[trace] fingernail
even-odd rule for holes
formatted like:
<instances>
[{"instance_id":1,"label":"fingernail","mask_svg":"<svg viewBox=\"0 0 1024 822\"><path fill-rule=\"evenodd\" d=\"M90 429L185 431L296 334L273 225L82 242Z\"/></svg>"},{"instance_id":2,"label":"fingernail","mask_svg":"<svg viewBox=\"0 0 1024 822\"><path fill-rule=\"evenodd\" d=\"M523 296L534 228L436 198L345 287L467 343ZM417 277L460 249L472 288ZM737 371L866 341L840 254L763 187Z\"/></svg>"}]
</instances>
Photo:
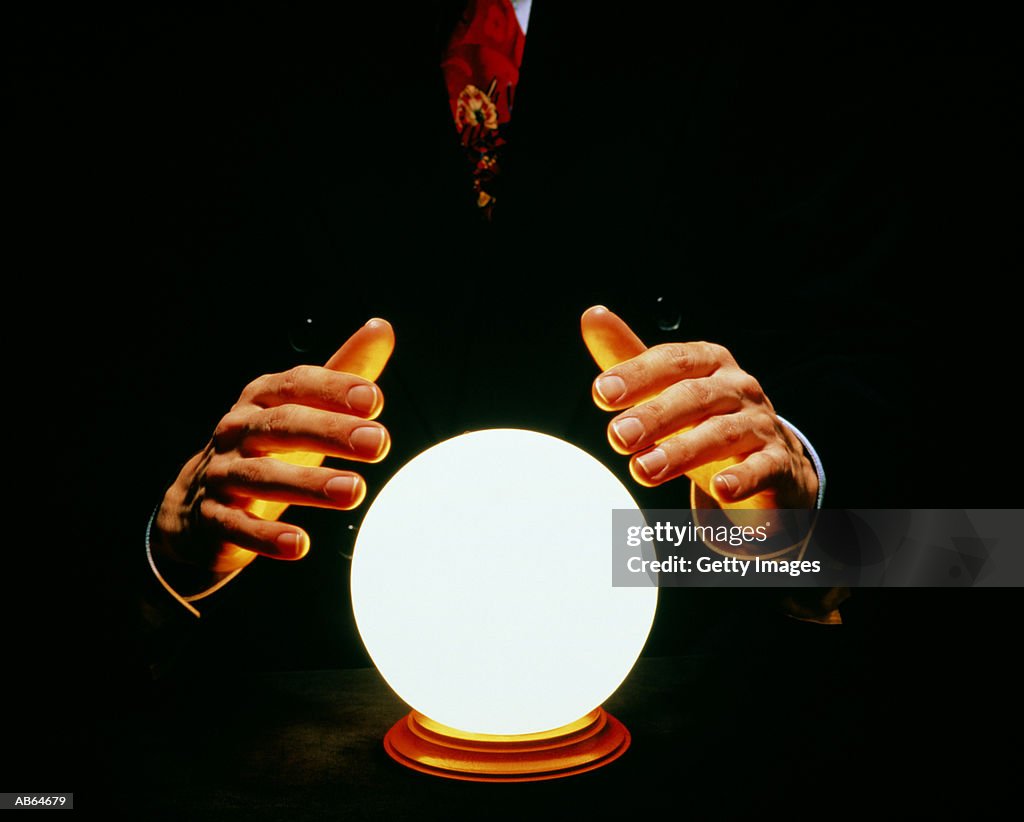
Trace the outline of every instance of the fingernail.
<instances>
[{"instance_id":1,"label":"fingernail","mask_svg":"<svg viewBox=\"0 0 1024 822\"><path fill-rule=\"evenodd\" d=\"M616 437L623 446L628 448L639 442L645 432L644 426L638 418L632 417L628 417L617 420L612 423L612 428Z\"/></svg>"},{"instance_id":2,"label":"fingernail","mask_svg":"<svg viewBox=\"0 0 1024 822\"><path fill-rule=\"evenodd\" d=\"M346 403L353 411L364 414L369 413L373 410L377 402L377 392L375 387L369 385L361 384L350 388L346 395Z\"/></svg>"},{"instance_id":3,"label":"fingernail","mask_svg":"<svg viewBox=\"0 0 1024 822\"><path fill-rule=\"evenodd\" d=\"M284 552L292 556L299 556L304 552L305 540L304 535L297 532L285 532L277 537L275 541L277 546Z\"/></svg>"},{"instance_id":4,"label":"fingernail","mask_svg":"<svg viewBox=\"0 0 1024 822\"><path fill-rule=\"evenodd\" d=\"M354 430L350 436L350 445L357 451L363 454L368 455L375 456L379 454L385 440L385 434L382 428L374 426L363 426Z\"/></svg>"},{"instance_id":5,"label":"fingernail","mask_svg":"<svg viewBox=\"0 0 1024 822\"><path fill-rule=\"evenodd\" d=\"M354 477L334 477L327 482L324 487L325 494L332 499L341 502L351 502L355 495L359 480Z\"/></svg>"},{"instance_id":6,"label":"fingernail","mask_svg":"<svg viewBox=\"0 0 1024 822\"><path fill-rule=\"evenodd\" d=\"M716 486L720 493L728 497L733 497L739 488L739 481L734 475L728 474L719 474L715 479Z\"/></svg>"},{"instance_id":7,"label":"fingernail","mask_svg":"<svg viewBox=\"0 0 1024 822\"><path fill-rule=\"evenodd\" d=\"M611 405L618 401L626 392L626 386L623 379L614 375L598 377L595 385L595 389L600 397L606 404Z\"/></svg>"},{"instance_id":8,"label":"fingernail","mask_svg":"<svg viewBox=\"0 0 1024 822\"><path fill-rule=\"evenodd\" d=\"M666 453L661 448L657 448L637 458L637 462L646 476L653 479L664 470L667 465L668 461Z\"/></svg>"}]
</instances>

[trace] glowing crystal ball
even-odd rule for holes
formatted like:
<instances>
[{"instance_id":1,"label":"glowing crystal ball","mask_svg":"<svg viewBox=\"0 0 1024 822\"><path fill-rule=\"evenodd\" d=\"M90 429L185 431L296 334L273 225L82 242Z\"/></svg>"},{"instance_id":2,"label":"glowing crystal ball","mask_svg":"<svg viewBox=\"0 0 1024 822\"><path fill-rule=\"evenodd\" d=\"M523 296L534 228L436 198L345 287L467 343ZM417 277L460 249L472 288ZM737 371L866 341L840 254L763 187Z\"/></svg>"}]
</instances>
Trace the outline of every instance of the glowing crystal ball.
<instances>
[{"instance_id":1,"label":"glowing crystal ball","mask_svg":"<svg viewBox=\"0 0 1024 822\"><path fill-rule=\"evenodd\" d=\"M449 727L479 734L518 734L540 732L571 723L602 704L629 674L648 636L656 609L657 588L612 587L612 509L637 507L626 488L606 467L577 447L550 436L526 430L497 429L473 432L439 443L412 459L384 486L368 510L357 537L351 572L351 595L358 630L377 669L396 693L415 710Z\"/></svg>"}]
</instances>

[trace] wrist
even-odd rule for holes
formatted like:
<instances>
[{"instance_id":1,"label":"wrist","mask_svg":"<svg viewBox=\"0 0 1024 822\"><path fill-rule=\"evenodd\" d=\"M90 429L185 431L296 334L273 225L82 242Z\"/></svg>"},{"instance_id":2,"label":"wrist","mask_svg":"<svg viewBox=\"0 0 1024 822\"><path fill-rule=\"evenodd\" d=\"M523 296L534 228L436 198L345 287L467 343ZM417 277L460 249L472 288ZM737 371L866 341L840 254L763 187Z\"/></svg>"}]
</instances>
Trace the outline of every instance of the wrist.
<instances>
[{"instance_id":1,"label":"wrist","mask_svg":"<svg viewBox=\"0 0 1024 822\"><path fill-rule=\"evenodd\" d=\"M226 572L218 572L187 565L170 559L165 555L158 561L159 554L153 547L160 543L158 530L155 525L160 509L159 505L147 521L145 543L146 556L153 575L165 590L169 594L196 617L201 615L192 603L217 591L237 575L241 568Z\"/></svg>"},{"instance_id":2,"label":"wrist","mask_svg":"<svg viewBox=\"0 0 1024 822\"><path fill-rule=\"evenodd\" d=\"M165 538L154 523L150 528L148 546L151 563L158 576L180 596L186 599L200 598L217 585L229 572L219 572L176 559L171 552L161 547Z\"/></svg>"},{"instance_id":3,"label":"wrist","mask_svg":"<svg viewBox=\"0 0 1024 822\"><path fill-rule=\"evenodd\" d=\"M146 529L146 552L151 571L166 591L195 615L200 615L191 603L210 595L232 579L255 555L237 548L227 552L211 548L208 540L203 540L200 518L203 495L203 475L213 449L209 446L187 462L149 519Z\"/></svg>"},{"instance_id":4,"label":"wrist","mask_svg":"<svg viewBox=\"0 0 1024 822\"><path fill-rule=\"evenodd\" d=\"M809 486L816 489L814 508L820 509L823 505L824 496L826 487L826 478L822 461L808 438L793 424L780 416L776 416L790 436L793 436L799 445L804 460L809 466L815 477L814 485Z\"/></svg>"}]
</instances>

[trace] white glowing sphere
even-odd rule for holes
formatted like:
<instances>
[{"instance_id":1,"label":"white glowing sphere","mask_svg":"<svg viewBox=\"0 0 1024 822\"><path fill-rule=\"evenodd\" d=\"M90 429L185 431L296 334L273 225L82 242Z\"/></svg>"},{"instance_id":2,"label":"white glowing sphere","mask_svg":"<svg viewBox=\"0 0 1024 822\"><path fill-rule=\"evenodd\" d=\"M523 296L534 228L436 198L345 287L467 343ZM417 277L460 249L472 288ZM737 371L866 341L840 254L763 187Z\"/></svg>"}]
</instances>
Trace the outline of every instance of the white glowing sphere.
<instances>
[{"instance_id":1,"label":"white glowing sphere","mask_svg":"<svg viewBox=\"0 0 1024 822\"><path fill-rule=\"evenodd\" d=\"M416 456L385 485L368 510L358 533L351 571L351 595L358 630L375 665L393 690L411 707L434 720L459 730L487 734L520 734L549 730L575 721L603 703L629 674L648 636L656 609L657 588L612 587L612 510L637 507L626 488L607 468L582 450L556 438L532 431L500 429L473 432L443 442Z\"/></svg>"}]
</instances>

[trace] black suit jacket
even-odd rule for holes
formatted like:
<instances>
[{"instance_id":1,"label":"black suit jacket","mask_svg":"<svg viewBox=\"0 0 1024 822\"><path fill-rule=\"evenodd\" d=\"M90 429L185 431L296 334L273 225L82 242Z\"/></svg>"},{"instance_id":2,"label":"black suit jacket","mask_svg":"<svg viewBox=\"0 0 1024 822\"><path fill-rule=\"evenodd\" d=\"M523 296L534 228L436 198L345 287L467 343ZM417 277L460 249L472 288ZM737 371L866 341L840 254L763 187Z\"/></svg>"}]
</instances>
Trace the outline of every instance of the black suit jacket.
<instances>
[{"instance_id":1,"label":"black suit jacket","mask_svg":"<svg viewBox=\"0 0 1024 822\"><path fill-rule=\"evenodd\" d=\"M1009 149L1003 44L996 23L812 9L725 11L676 4L629 9L563 1L534 7L493 225L478 222L438 68L443 15L429 2L387 9L375 3L322 13L94 11L29 22L12 48L14 232L26 245L17 270L34 286L18 313L32 319L16 350L30 356L22 394L31 400L23 454L28 554L44 559L46 586L22 609L48 643L78 625L77 670L118 670L124 657L122 592L132 590L146 519L184 460L198 449L249 379L302 362L322 362L365 318L383 315L396 327L398 348L381 381L394 448L387 462L365 469L372 494L401 463L437 440L474 428L513 424L555 433L585 448L626 479L625 465L604 442L607 417L590 404L589 385L596 372L578 337L578 316L589 305L602 302L621 314L648 343L702 338L724 343L819 450L829 476L827 506L1013 504L992 409L1007 357L991 279L1002 271L1008 214L1003 171ZM313 552L300 564L256 562L224 594L226 606L203 626L195 656L202 664L308 668L364 661L346 604L346 553L361 514L292 511L314 536ZM917 693L949 668L985 672L987 660L969 639L951 652L945 641L992 617L991 600L953 601L953 593L919 591L854 596L867 617L878 693ZM665 591L650 651L689 650L718 641L710 626L749 617L750 601L720 591ZM649 506L685 504L685 482L637 495ZM61 683L69 649L50 678Z\"/></svg>"},{"instance_id":2,"label":"black suit jacket","mask_svg":"<svg viewBox=\"0 0 1024 822\"><path fill-rule=\"evenodd\" d=\"M721 341L764 386L780 412L802 427L820 448L831 476L831 504L904 502L897 471L880 476L865 454L889 450L908 435L896 422L914 387L890 365L914 330L899 290L916 275L904 267L911 237L908 180L914 169L898 107L901 77L893 34L856 21L807 18L736 21L675 10L624 17L538 4L531 26L493 226L477 220L437 64L429 5L393 20L364 9L348 20L268 20L187 22L152 60L114 101L129 132L114 153L117 208L131 220L128 247L154 292L141 290L127 322L144 351L155 349L163 374L142 383L148 393L188 386L162 405L173 418L165 471L202 438L248 378L301 361L321 361L368 316L386 316L395 326L399 344L384 381L398 462L425 445L469 428L509 423L537 427L597 446L604 422L586 398L594 371L579 341L577 317L589 305L600 301L622 314L648 343L694 339Z\"/></svg>"},{"instance_id":3,"label":"black suit jacket","mask_svg":"<svg viewBox=\"0 0 1024 822\"><path fill-rule=\"evenodd\" d=\"M754 12L740 18L710 9L653 7L629 14L592 4L538 3L531 21L493 225L480 223L437 66L446 17L431 3L392 13L374 5L332 14L87 17L45 27L56 58L47 72L26 49L22 121L40 124L24 141L25 211L44 215L34 253L62 275L48 324L66 346L61 378L79 400L70 424L59 402L40 413L58 430L72 426L69 481L106 494L83 494L76 509L100 590L137 556L142 525L184 459L201 446L248 379L301 362L321 362L368 316L384 316L396 327L397 348L382 381L394 446L386 463L366 469L372 494L400 464L430 444L466 430L501 425L535 427L583 446L626 479L625 464L605 444L606 417L588 399L594 368L579 338L578 317L589 304L604 303L623 316L648 343L707 338L724 344L819 450L829 477L827 505L958 505L975 460L968 446L935 447L952 419L973 420L979 405L948 383L992 361L946 341L978 335L986 244L979 239L1000 214L985 165L999 162L998 104L960 79L972 55L945 46L966 41L941 19L921 21L823 11ZM678 482L637 497L647 505L685 505L686 489ZM359 514L328 516L323 544L342 543ZM949 296L933 286L941 276L970 269L973 287ZM107 516L107 495L117 499L117 516Z\"/></svg>"}]
</instances>

